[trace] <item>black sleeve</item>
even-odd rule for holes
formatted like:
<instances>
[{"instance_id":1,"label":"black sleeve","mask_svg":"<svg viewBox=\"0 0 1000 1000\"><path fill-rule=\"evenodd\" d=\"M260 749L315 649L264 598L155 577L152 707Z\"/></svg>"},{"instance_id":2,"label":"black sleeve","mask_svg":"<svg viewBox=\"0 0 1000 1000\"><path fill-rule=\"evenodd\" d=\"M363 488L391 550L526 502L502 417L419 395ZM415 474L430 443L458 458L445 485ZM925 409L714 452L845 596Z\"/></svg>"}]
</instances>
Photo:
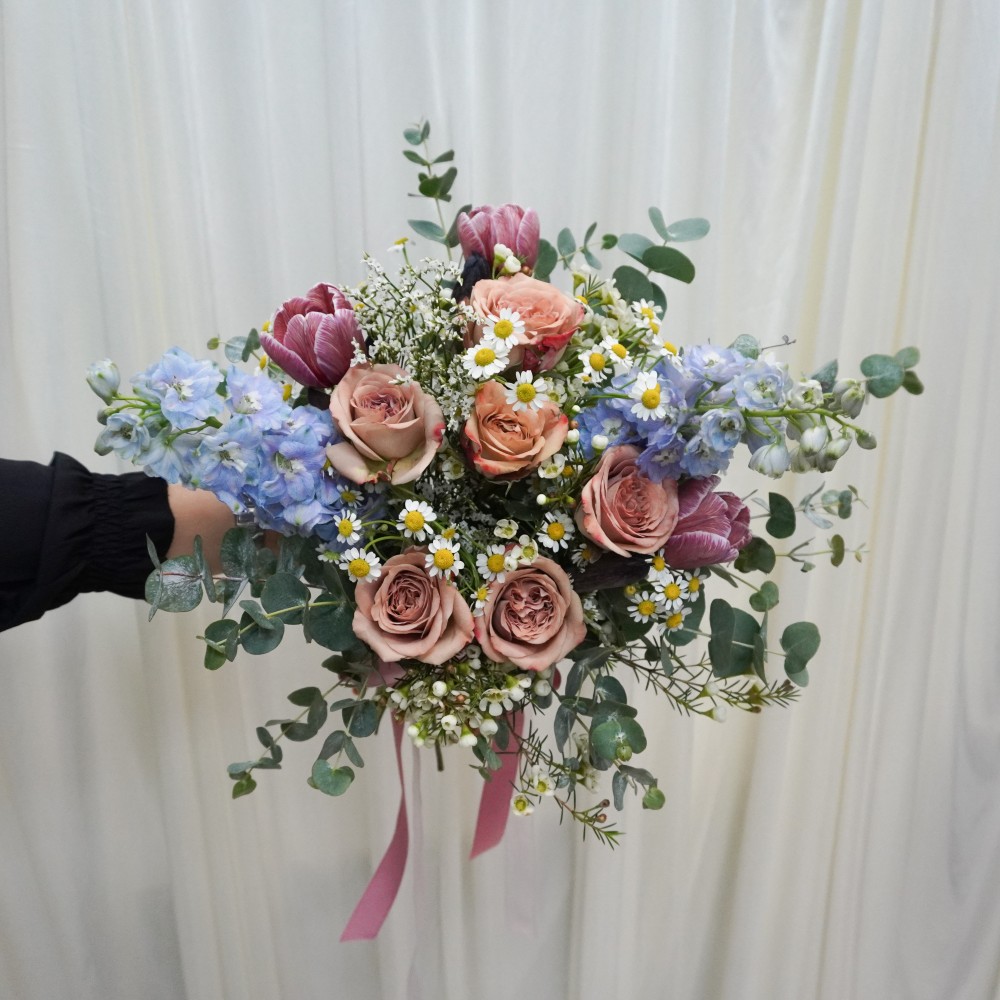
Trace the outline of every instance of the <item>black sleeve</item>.
<instances>
[{"instance_id":1,"label":"black sleeve","mask_svg":"<svg viewBox=\"0 0 1000 1000\"><path fill-rule=\"evenodd\" d=\"M162 559L173 536L173 518L168 504L166 482L138 473L119 475L93 474L71 457L56 452L50 465L0 459L0 631L35 619L86 591L110 591L130 598L142 598L146 579L152 567L145 542L148 534Z\"/></svg>"}]
</instances>

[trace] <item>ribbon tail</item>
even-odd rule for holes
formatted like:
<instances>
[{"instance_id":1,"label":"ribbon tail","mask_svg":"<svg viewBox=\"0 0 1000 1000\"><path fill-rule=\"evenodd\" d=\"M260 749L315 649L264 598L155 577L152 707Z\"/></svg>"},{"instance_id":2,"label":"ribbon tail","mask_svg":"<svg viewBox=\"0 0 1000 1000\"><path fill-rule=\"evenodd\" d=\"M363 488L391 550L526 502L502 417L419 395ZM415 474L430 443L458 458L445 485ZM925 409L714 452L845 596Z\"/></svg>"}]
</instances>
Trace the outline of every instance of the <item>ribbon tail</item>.
<instances>
[{"instance_id":1,"label":"ribbon tail","mask_svg":"<svg viewBox=\"0 0 1000 1000\"><path fill-rule=\"evenodd\" d=\"M483 786L470 860L497 845L502 840L510 813L515 781L518 773L519 753L510 753L501 755L501 766ZM520 737L523 729L524 713L520 711L515 713L512 726L515 737Z\"/></svg>"},{"instance_id":2,"label":"ribbon tail","mask_svg":"<svg viewBox=\"0 0 1000 1000\"><path fill-rule=\"evenodd\" d=\"M392 906L400 887L406 865L409 842L405 789L401 754L402 724L394 719L393 728L396 757L401 789L400 802L394 834L379 866L354 910L341 936L339 941L370 940L377 936Z\"/></svg>"}]
</instances>

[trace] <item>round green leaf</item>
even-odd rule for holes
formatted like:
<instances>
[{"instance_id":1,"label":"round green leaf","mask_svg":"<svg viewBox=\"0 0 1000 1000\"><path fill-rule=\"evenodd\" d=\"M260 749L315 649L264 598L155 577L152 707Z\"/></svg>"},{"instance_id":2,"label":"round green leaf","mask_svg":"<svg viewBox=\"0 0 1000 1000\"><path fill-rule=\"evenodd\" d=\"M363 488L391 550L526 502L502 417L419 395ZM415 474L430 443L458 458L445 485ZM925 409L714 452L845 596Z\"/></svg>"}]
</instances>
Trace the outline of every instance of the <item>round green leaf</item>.
<instances>
[{"instance_id":1,"label":"round green leaf","mask_svg":"<svg viewBox=\"0 0 1000 1000\"><path fill-rule=\"evenodd\" d=\"M241 618L240 625L241 634L240 643L247 652L253 655L260 655L269 652L278 646L283 639L284 623L278 618L272 619L270 623L272 627L268 630L262 629L249 614L245 613Z\"/></svg>"},{"instance_id":2,"label":"round green leaf","mask_svg":"<svg viewBox=\"0 0 1000 1000\"><path fill-rule=\"evenodd\" d=\"M776 606L779 601L779 595L778 586L769 580L762 583L760 589L750 597L749 603L754 610L760 612L764 612Z\"/></svg>"},{"instance_id":3,"label":"round green leaf","mask_svg":"<svg viewBox=\"0 0 1000 1000\"><path fill-rule=\"evenodd\" d=\"M180 613L193 610L200 604L203 592L201 573L193 556L182 556L163 561L159 569L153 571L147 579L145 587L145 596L148 603L163 611Z\"/></svg>"},{"instance_id":4,"label":"round green leaf","mask_svg":"<svg viewBox=\"0 0 1000 1000\"><path fill-rule=\"evenodd\" d=\"M781 539L789 537L794 533L796 520L795 509L789 500L780 494L772 492L769 495L769 503L770 515L765 525L767 532L776 538Z\"/></svg>"},{"instance_id":5,"label":"round green leaf","mask_svg":"<svg viewBox=\"0 0 1000 1000\"><path fill-rule=\"evenodd\" d=\"M787 626L781 636L780 643L785 653L785 670L791 680L802 683L798 675L803 674L808 662L816 653L820 644L819 630L813 622L798 622Z\"/></svg>"},{"instance_id":6,"label":"round green leaf","mask_svg":"<svg viewBox=\"0 0 1000 1000\"><path fill-rule=\"evenodd\" d=\"M311 775L315 787L326 794L333 796L338 796L344 794L353 782L355 775L353 769L348 766L332 768L326 760L320 759L313 764Z\"/></svg>"},{"instance_id":7,"label":"round green leaf","mask_svg":"<svg viewBox=\"0 0 1000 1000\"><path fill-rule=\"evenodd\" d=\"M676 242L689 241L701 239L708 234L710 227L708 220L701 218L690 218L671 223L667 228L667 239Z\"/></svg>"},{"instance_id":8,"label":"round green leaf","mask_svg":"<svg viewBox=\"0 0 1000 1000\"><path fill-rule=\"evenodd\" d=\"M910 346L902 349L896 353L894 360L905 369L910 369L914 367L919 363L920 357L919 351L916 347Z\"/></svg>"},{"instance_id":9,"label":"round green leaf","mask_svg":"<svg viewBox=\"0 0 1000 1000\"><path fill-rule=\"evenodd\" d=\"M685 255L672 247L654 246L644 252L641 259L645 266L658 273L686 283L692 282L695 276L695 268L693 262Z\"/></svg>"},{"instance_id":10,"label":"round green leaf","mask_svg":"<svg viewBox=\"0 0 1000 1000\"><path fill-rule=\"evenodd\" d=\"M867 356L861 363L861 371L867 378L868 389L872 395L878 398L883 398L892 394L902 385L904 376L904 369L894 358L887 355L876 354Z\"/></svg>"}]
</instances>

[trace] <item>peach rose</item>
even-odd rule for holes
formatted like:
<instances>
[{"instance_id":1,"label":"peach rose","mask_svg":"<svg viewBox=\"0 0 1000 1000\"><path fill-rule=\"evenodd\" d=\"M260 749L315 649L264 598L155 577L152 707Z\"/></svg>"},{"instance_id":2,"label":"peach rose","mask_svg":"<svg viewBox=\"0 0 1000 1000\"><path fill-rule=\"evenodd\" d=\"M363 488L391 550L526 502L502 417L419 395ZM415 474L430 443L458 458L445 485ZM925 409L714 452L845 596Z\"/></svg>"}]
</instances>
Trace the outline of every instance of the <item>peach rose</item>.
<instances>
[{"instance_id":1,"label":"peach rose","mask_svg":"<svg viewBox=\"0 0 1000 1000\"><path fill-rule=\"evenodd\" d=\"M634 553L650 554L659 550L671 536L678 519L678 493L676 481L667 479L660 483L655 483L640 472L635 462L641 450L631 445L620 445L608 449L602 457L591 479L584 485L576 515L577 525L586 536L604 548L622 556Z\"/></svg>"},{"instance_id":2,"label":"peach rose","mask_svg":"<svg viewBox=\"0 0 1000 1000\"><path fill-rule=\"evenodd\" d=\"M387 560L378 579L358 582L355 594L357 606L353 622L354 633L386 662L409 658L436 665L444 663L470 642L473 635L473 614L453 584L439 576L431 577L425 567L424 550L411 549Z\"/></svg>"},{"instance_id":3,"label":"peach rose","mask_svg":"<svg viewBox=\"0 0 1000 1000\"><path fill-rule=\"evenodd\" d=\"M478 471L490 478L517 479L526 475L561 449L568 431L568 418L549 400L539 407L515 411L506 400L503 387L493 380L483 384L477 392L473 408L464 428L464 444L470 460Z\"/></svg>"},{"instance_id":4,"label":"peach rose","mask_svg":"<svg viewBox=\"0 0 1000 1000\"><path fill-rule=\"evenodd\" d=\"M498 316L501 309L506 308L517 312L525 325L525 342L512 348L508 358L511 367L519 366L534 371L551 369L559 361L568 342L583 321L584 311L582 304L549 284L524 274L516 274L510 277L477 281L468 300L479 317ZM482 325L476 323L471 332L473 342L478 342L482 335Z\"/></svg>"},{"instance_id":5,"label":"peach rose","mask_svg":"<svg viewBox=\"0 0 1000 1000\"><path fill-rule=\"evenodd\" d=\"M547 558L539 557L533 563L509 573L502 584L492 586L481 616L475 619L476 638L488 658L499 663L509 662L522 669L540 671L556 663L582 642L586 635L581 600L572 588L569 578L558 564Z\"/></svg>"},{"instance_id":6,"label":"peach rose","mask_svg":"<svg viewBox=\"0 0 1000 1000\"><path fill-rule=\"evenodd\" d=\"M428 466L441 443L445 427L443 414L439 404L399 367L391 364L362 364L350 368L333 391L330 401L330 410L334 423L345 440L327 447L327 455L334 468L347 479L359 484L384 479L396 484L408 483L416 479Z\"/></svg>"}]
</instances>

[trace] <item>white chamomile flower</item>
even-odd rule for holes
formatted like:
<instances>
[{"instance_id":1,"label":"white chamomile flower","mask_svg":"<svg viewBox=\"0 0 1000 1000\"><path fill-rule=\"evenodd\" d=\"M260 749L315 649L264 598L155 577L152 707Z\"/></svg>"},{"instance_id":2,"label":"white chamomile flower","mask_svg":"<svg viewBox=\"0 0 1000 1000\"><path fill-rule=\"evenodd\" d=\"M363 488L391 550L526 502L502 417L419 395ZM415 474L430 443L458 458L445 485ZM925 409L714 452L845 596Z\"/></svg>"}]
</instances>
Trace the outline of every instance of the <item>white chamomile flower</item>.
<instances>
[{"instance_id":1,"label":"white chamomile flower","mask_svg":"<svg viewBox=\"0 0 1000 1000\"><path fill-rule=\"evenodd\" d=\"M602 346L594 346L582 352L579 357L583 367L583 371L578 377L585 381L596 384L600 383L613 371L613 363L606 348Z\"/></svg>"},{"instance_id":2,"label":"white chamomile flower","mask_svg":"<svg viewBox=\"0 0 1000 1000\"><path fill-rule=\"evenodd\" d=\"M618 375L627 372L632 368L633 360L627 347L612 335L608 335L601 342L600 346L611 361Z\"/></svg>"},{"instance_id":3,"label":"white chamomile flower","mask_svg":"<svg viewBox=\"0 0 1000 1000\"><path fill-rule=\"evenodd\" d=\"M387 252L400 253L404 251L406 245L409 241L408 237L404 236L396 240L391 246L387 248Z\"/></svg>"},{"instance_id":4,"label":"white chamomile flower","mask_svg":"<svg viewBox=\"0 0 1000 1000\"><path fill-rule=\"evenodd\" d=\"M437 519L436 513L429 504L424 501L410 499L406 501L399 515L397 526L407 538L412 538L418 541L423 541L434 532L429 523Z\"/></svg>"},{"instance_id":5,"label":"white chamomile flower","mask_svg":"<svg viewBox=\"0 0 1000 1000\"><path fill-rule=\"evenodd\" d=\"M475 379L488 379L504 370L507 366L507 356L511 346L503 341L490 341L488 344L485 340L465 351L461 358L464 369Z\"/></svg>"},{"instance_id":6,"label":"white chamomile flower","mask_svg":"<svg viewBox=\"0 0 1000 1000\"><path fill-rule=\"evenodd\" d=\"M499 520L496 525L493 532L496 537L508 540L512 539L517 535L518 527L516 522L510 519L503 518Z\"/></svg>"},{"instance_id":7,"label":"white chamomile flower","mask_svg":"<svg viewBox=\"0 0 1000 1000\"><path fill-rule=\"evenodd\" d=\"M676 631L682 627L685 619L691 612L691 607L684 607L670 613L665 620L664 624L668 632Z\"/></svg>"},{"instance_id":8,"label":"white chamomile flower","mask_svg":"<svg viewBox=\"0 0 1000 1000\"><path fill-rule=\"evenodd\" d=\"M660 323L660 310L657 305L644 299L641 299L637 302L632 302L631 307L640 325L644 327L654 334L659 333Z\"/></svg>"},{"instance_id":9,"label":"white chamomile flower","mask_svg":"<svg viewBox=\"0 0 1000 1000\"><path fill-rule=\"evenodd\" d=\"M573 522L566 513L553 511L546 514L545 520L537 536L538 541L546 547L554 551L568 548L568 543L575 533L575 527Z\"/></svg>"},{"instance_id":10,"label":"white chamomile flower","mask_svg":"<svg viewBox=\"0 0 1000 1000\"><path fill-rule=\"evenodd\" d=\"M381 575L381 562L375 554L356 547L347 550L342 554L340 566L347 571L350 579L354 582L376 579Z\"/></svg>"},{"instance_id":11,"label":"white chamomile flower","mask_svg":"<svg viewBox=\"0 0 1000 1000\"><path fill-rule=\"evenodd\" d=\"M431 576L453 577L458 575L461 567L459 556L460 551L459 546L455 541L442 537L438 537L431 542L425 558L425 565Z\"/></svg>"},{"instance_id":12,"label":"white chamomile flower","mask_svg":"<svg viewBox=\"0 0 1000 1000\"><path fill-rule=\"evenodd\" d=\"M673 577L673 572L667 563L662 549L649 557L645 561L650 568L647 575L647 579L654 584L662 580Z\"/></svg>"},{"instance_id":13,"label":"white chamomile flower","mask_svg":"<svg viewBox=\"0 0 1000 1000\"><path fill-rule=\"evenodd\" d=\"M461 459L455 454L449 452L440 456L440 465L441 471L445 479L451 481L455 481L465 476L465 467Z\"/></svg>"},{"instance_id":14,"label":"white chamomile flower","mask_svg":"<svg viewBox=\"0 0 1000 1000\"><path fill-rule=\"evenodd\" d=\"M346 506L355 507L361 503L363 498L361 491L351 486L346 486L340 489L339 494L340 502Z\"/></svg>"},{"instance_id":15,"label":"white chamomile flower","mask_svg":"<svg viewBox=\"0 0 1000 1000\"><path fill-rule=\"evenodd\" d=\"M649 591L642 591L632 596L631 600L632 606L628 612L634 621L642 623L648 622L657 616L663 609L663 605L658 593Z\"/></svg>"},{"instance_id":16,"label":"white chamomile flower","mask_svg":"<svg viewBox=\"0 0 1000 1000\"><path fill-rule=\"evenodd\" d=\"M506 344L508 348L526 342L525 325L518 312L507 308L502 308L497 315L489 314L483 322L483 342Z\"/></svg>"},{"instance_id":17,"label":"white chamomile flower","mask_svg":"<svg viewBox=\"0 0 1000 1000\"><path fill-rule=\"evenodd\" d=\"M558 452L541 464L537 470L537 474L544 479L555 479L562 476L566 460L565 456Z\"/></svg>"},{"instance_id":18,"label":"white chamomile flower","mask_svg":"<svg viewBox=\"0 0 1000 1000\"><path fill-rule=\"evenodd\" d=\"M661 595L665 608L671 611L676 611L684 605L687 598L688 584L682 573L670 573L661 577L656 583L656 592Z\"/></svg>"},{"instance_id":19,"label":"white chamomile flower","mask_svg":"<svg viewBox=\"0 0 1000 1000\"><path fill-rule=\"evenodd\" d=\"M512 405L514 411L540 408L549 398L547 394L548 384L543 378L535 379L534 373L530 371L522 371L516 375L514 383L505 387L505 397L507 402Z\"/></svg>"},{"instance_id":20,"label":"white chamomile flower","mask_svg":"<svg viewBox=\"0 0 1000 1000\"><path fill-rule=\"evenodd\" d=\"M639 372L631 389L631 396L636 400L630 412L641 420L662 420L666 414L666 407L663 401L661 388L658 382L655 372Z\"/></svg>"},{"instance_id":21,"label":"white chamomile flower","mask_svg":"<svg viewBox=\"0 0 1000 1000\"><path fill-rule=\"evenodd\" d=\"M534 806L526 795L522 794L516 794L512 800L512 810L516 816L527 816L533 813Z\"/></svg>"},{"instance_id":22,"label":"white chamomile flower","mask_svg":"<svg viewBox=\"0 0 1000 1000\"><path fill-rule=\"evenodd\" d=\"M599 550L589 542L585 542L571 553L571 560L574 566L581 569L594 562L599 558L600 554Z\"/></svg>"},{"instance_id":23,"label":"white chamomile flower","mask_svg":"<svg viewBox=\"0 0 1000 1000\"><path fill-rule=\"evenodd\" d=\"M335 515L333 522L337 530L337 541L343 544L353 545L359 541L361 537L362 524L357 514L352 511L342 510Z\"/></svg>"},{"instance_id":24,"label":"white chamomile flower","mask_svg":"<svg viewBox=\"0 0 1000 1000\"><path fill-rule=\"evenodd\" d=\"M488 584L482 584L474 593L474 603L473 612L474 616L478 617L482 616L486 604L489 597L490 588Z\"/></svg>"},{"instance_id":25,"label":"white chamomile flower","mask_svg":"<svg viewBox=\"0 0 1000 1000\"><path fill-rule=\"evenodd\" d=\"M506 569L505 556L505 547L501 545L489 545L485 552L477 554L477 568L481 576L488 581L504 582Z\"/></svg>"},{"instance_id":26,"label":"white chamomile flower","mask_svg":"<svg viewBox=\"0 0 1000 1000\"><path fill-rule=\"evenodd\" d=\"M698 596L701 594L705 578L704 571L696 568L695 570L687 571L683 574L686 587L686 593L688 600L693 602L697 600Z\"/></svg>"}]
</instances>

